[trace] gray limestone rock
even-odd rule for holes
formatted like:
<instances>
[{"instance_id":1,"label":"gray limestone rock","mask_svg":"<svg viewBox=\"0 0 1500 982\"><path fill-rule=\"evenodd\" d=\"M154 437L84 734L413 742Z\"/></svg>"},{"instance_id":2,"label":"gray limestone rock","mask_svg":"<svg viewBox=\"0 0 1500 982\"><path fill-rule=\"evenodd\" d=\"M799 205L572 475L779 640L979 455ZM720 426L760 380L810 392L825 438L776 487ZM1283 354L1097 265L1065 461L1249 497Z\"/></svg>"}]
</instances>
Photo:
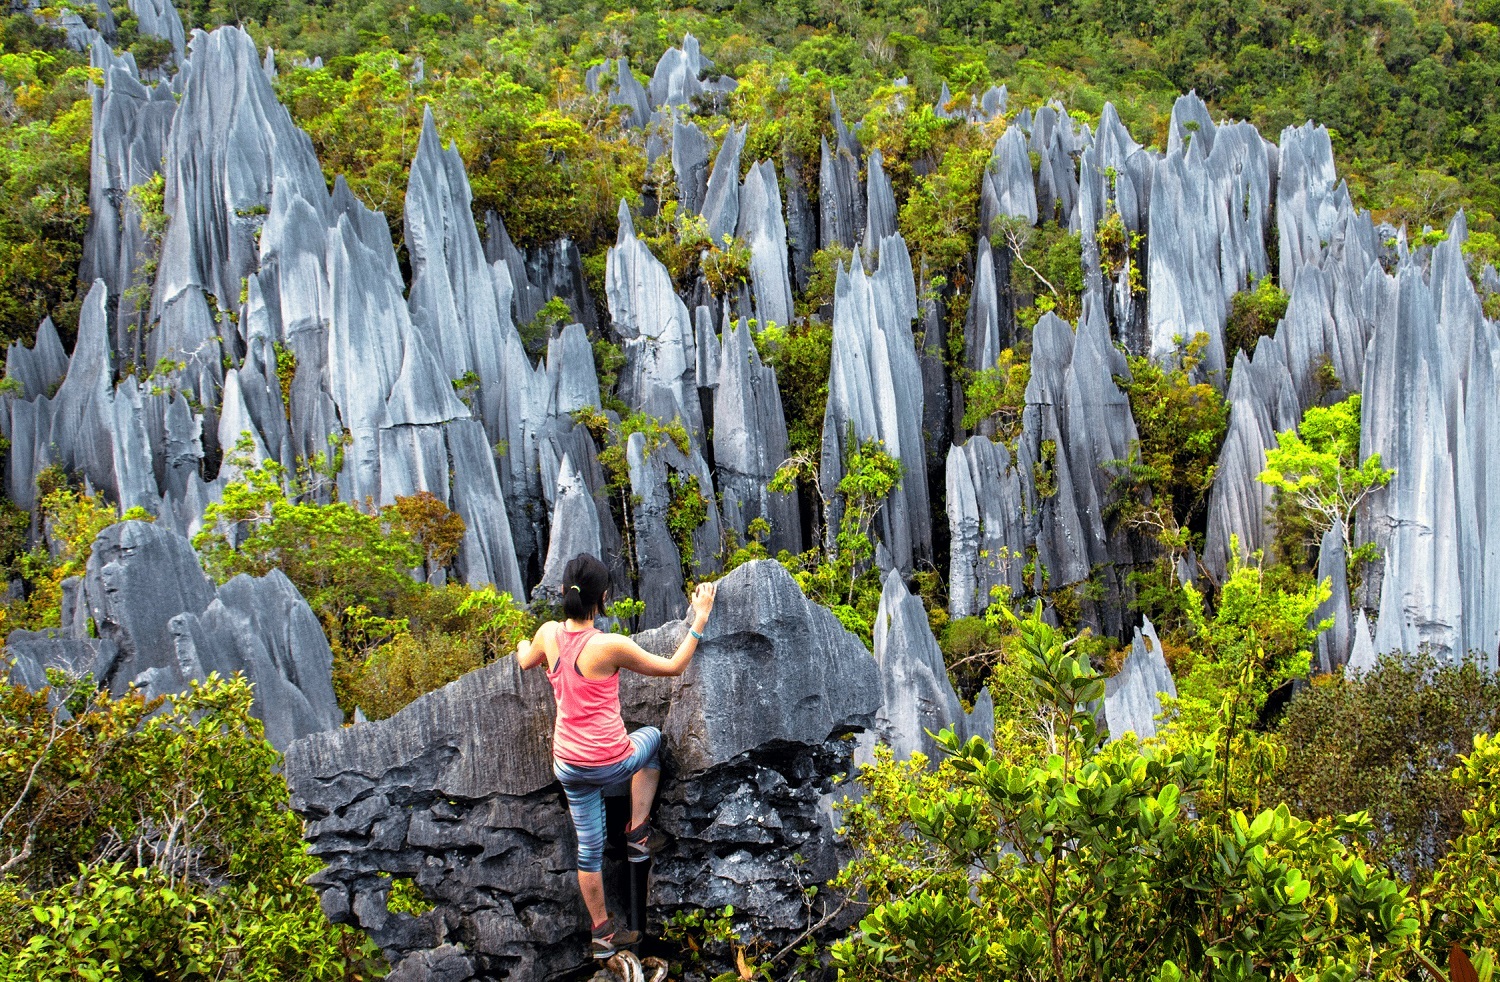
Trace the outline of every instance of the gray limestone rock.
<instances>
[{"instance_id":1,"label":"gray limestone rock","mask_svg":"<svg viewBox=\"0 0 1500 982\"><path fill-rule=\"evenodd\" d=\"M910 593L897 570L886 574L874 630L874 656L880 672L882 699L872 732L902 760L920 751L935 765L943 755L932 735L950 727L962 741L977 736L992 742L995 724L993 705L988 689L983 689L972 710L965 712L949 679L942 653L932 633L921 598Z\"/></svg>"},{"instance_id":2,"label":"gray limestone rock","mask_svg":"<svg viewBox=\"0 0 1500 982\"><path fill-rule=\"evenodd\" d=\"M185 362L184 378L189 389L206 402L222 378L223 346L215 339L225 334L208 307L210 297L222 311L236 303L244 278L258 268L256 234L263 227L274 190L282 188L309 201L326 198L324 179L308 137L294 125L263 72L255 43L239 28L225 27L208 34L194 34L192 64L163 153L165 185L164 210L172 217L163 240L151 308L160 325L148 338L146 357L152 365L164 358Z\"/></svg>"},{"instance_id":3,"label":"gray limestone rock","mask_svg":"<svg viewBox=\"0 0 1500 982\"><path fill-rule=\"evenodd\" d=\"M1345 674L1353 679L1374 669L1378 661L1365 612L1361 607L1357 613L1353 633L1353 640L1348 661L1345 667Z\"/></svg>"},{"instance_id":4,"label":"gray limestone rock","mask_svg":"<svg viewBox=\"0 0 1500 982\"><path fill-rule=\"evenodd\" d=\"M896 216L896 204L892 187L884 172L880 150L876 149L870 155L867 161L867 183L866 190L867 218L862 239L865 255L877 256L881 241L897 233Z\"/></svg>"},{"instance_id":5,"label":"gray limestone rock","mask_svg":"<svg viewBox=\"0 0 1500 982\"><path fill-rule=\"evenodd\" d=\"M127 379L117 390L112 386L113 370L107 326L108 291L102 281L95 281L80 311L78 339L61 385L50 399L46 394L11 402L9 414L10 464L8 470L10 500L29 510L35 506L35 477L51 463L103 490L122 510L137 506L154 510L161 499L152 471L152 455L139 386ZM44 333L39 340L41 354L30 352L32 381L38 383L55 368L56 351L48 353L49 341Z\"/></svg>"},{"instance_id":6,"label":"gray limestone rock","mask_svg":"<svg viewBox=\"0 0 1500 982\"><path fill-rule=\"evenodd\" d=\"M69 362L51 318L47 316L38 327L33 345L29 349L19 341L14 342L7 348L5 364L5 378L14 380L20 386L19 399L30 400L55 392L68 370Z\"/></svg>"},{"instance_id":7,"label":"gray limestone rock","mask_svg":"<svg viewBox=\"0 0 1500 982\"><path fill-rule=\"evenodd\" d=\"M996 142L991 160L984 173L981 191L981 228L989 229L996 217L1024 218L1026 225L1036 225L1038 218L1037 196L1026 137L1020 126L1012 124Z\"/></svg>"},{"instance_id":8,"label":"gray limestone rock","mask_svg":"<svg viewBox=\"0 0 1500 982\"><path fill-rule=\"evenodd\" d=\"M98 665L97 681L118 697L140 678L150 676L149 694L185 690L188 680L176 658L176 648L168 622L182 612L203 612L215 598L215 586L203 572L188 540L148 522L128 521L106 528L95 540L85 576L84 591L88 613L97 627L98 636L116 643L119 655L113 663Z\"/></svg>"},{"instance_id":9,"label":"gray limestone rock","mask_svg":"<svg viewBox=\"0 0 1500 982\"><path fill-rule=\"evenodd\" d=\"M703 201L702 210L710 239L714 244L721 244L725 236L733 236L740 224L740 158L748 128L747 124L738 127L730 126L723 143L714 159L713 169L708 179Z\"/></svg>"},{"instance_id":10,"label":"gray limestone rock","mask_svg":"<svg viewBox=\"0 0 1500 982\"><path fill-rule=\"evenodd\" d=\"M775 168L770 160L750 166L739 195L738 237L749 245L751 252L750 273L757 319L762 327L769 324L790 325L794 314L788 259L787 228L782 216L782 202Z\"/></svg>"},{"instance_id":11,"label":"gray limestone rock","mask_svg":"<svg viewBox=\"0 0 1500 982\"><path fill-rule=\"evenodd\" d=\"M114 664L119 658L117 642L104 638L70 637L58 629L34 631L18 629L10 632L5 641L5 656L16 659L16 669L11 676L12 683L25 685L34 692L47 683L45 672L49 667L59 669L78 680L90 675L96 679L100 677L100 667Z\"/></svg>"},{"instance_id":12,"label":"gray limestone rock","mask_svg":"<svg viewBox=\"0 0 1500 982\"><path fill-rule=\"evenodd\" d=\"M946 475L946 506L950 529L949 612L954 619L982 614L991 601L991 591L998 586L1008 588L1013 595L1020 595L1024 587L1022 572L1028 542L1022 509L1021 476L1005 446L978 435L961 445L949 448Z\"/></svg>"},{"instance_id":13,"label":"gray limestone rock","mask_svg":"<svg viewBox=\"0 0 1500 982\"><path fill-rule=\"evenodd\" d=\"M1150 621L1146 620L1136 631L1131 649L1118 674L1106 680L1104 716L1112 737L1119 737L1129 730L1142 740L1149 739L1157 733L1155 718L1162 710L1160 698L1162 694L1176 699L1177 690L1166 662L1161 644Z\"/></svg>"},{"instance_id":14,"label":"gray limestone rock","mask_svg":"<svg viewBox=\"0 0 1500 982\"><path fill-rule=\"evenodd\" d=\"M867 218L863 186L859 179L861 164L861 149L858 142L844 126L835 100L832 109L836 141L831 149L825 136L822 140L819 176L820 243L823 248L836 244L852 249L863 240L864 223Z\"/></svg>"},{"instance_id":15,"label":"gray limestone rock","mask_svg":"<svg viewBox=\"0 0 1500 982\"><path fill-rule=\"evenodd\" d=\"M281 751L303 736L339 727L343 720L332 686L332 654L320 623L290 581L277 569L258 579L241 573L219 588L216 596L201 613L186 610L168 621L180 670L190 679L202 680L215 671L223 678L241 671L254 686L254 714L264 722L266 738Z\"/></svg>"},{"instance_id":16,"label":"gray limestone rock","mask_svg":"<svg viewBox=\"0 0 1500 982\"><path fill-rule=\"evenodd\" d=\"M170 0L130 0L129 7L137 21L137 29L140 34L158 37L171 42L176 59L180 62L186 52L187 40L181 18Z\"/></svg>"},{"instance_id":17,"label":"gray limestone rock","mask_svg":"<svg viewBox=\"0 0 1500 982\"><path fill-rule=\"evenodd\" d=\"M288 749L285 769L295 808L304 818L311 851L328 865L314 879L330 918L363 927L388 952L398 978L466 978L552 978L587 963L587 923L574 878L572 831L550 767L551 696L542 671L520 673L513 659L501 659L415 701L391 719L311 736ZM821 799L834 790L832 778L848 769L852 747L836 737L871 722L881 697L875 661L829 612L805 600L788 573L775 562L752 562L724 578L704 642L682 679L622 679L622 700L628 724L661 727L666 772L655 819L672 840L654 862L648 905L653 925L685 907L735 906L769 940L791 940L806 926L800 885L784 871L794 852L800 854L808 876L822 881L837 871L842 856ZM438 909L419 918L387 910L390 875L409 877ZM680 622L636 637L647 650L671 652L686 629Z\"/></svg>"},{"instance_id":18,"label":"gray limestone rock","mask_svg":"<svg viewBox=\"0 0 1500 982\"><path fill-rule=\"evenodd\" d=\"M744 542L748 525L757 518L766 518L772 529L767 545L773 556L783 548L795 553L801 550L802 532L796 498L771 492L767 486L787 456L787 429L774 367L762 364L748 326L739 321L726 324L718 366L713 447L725 523Z\"/></svg>"},{"instance_id":19,"label":"gray limestone rock","mask_svg":"<svg viewBox=\"0 0 1500 982\"><path fill-rule=\"evenodd\" d=\"M608 253L606 271L607 297L616 335L623 341L627 362L620 383L620 395L627 404L666 421L680 418L696 441L702 439L702 422L697 390L695 328L686 306L676 294L669 273L635 234L628 209L621 201L618 243Z\"/></svg>"},{"instance_id":20,"label":"gray limestone rock","mask_svg":"<svg viewBox=\"0 0 1500 982\"><path fill-rule=\"evenodd\" d=\"M992 120L1004 115L1008 107L1008 88L1003 84L997 88L992 86L984 92L980 99L980 110L985 120Z\"/></svg>"},{"instance_id":21,"label":"gray limestone rock","mask_svg":"<svg viewBox=\"0 0 1500 982\"><path fill-rule=\"evenodd\" d=\"M964 360L967 368L977 371L993 367L1004 349L1012 345L1014 322L1009 306L1009 282L1002 294L998 281L995 258L988 236L981 235L978 240L974 270L974 280L964 327Z\"/></svg>"},{"instance_id":22,"label":"gray limestone rock","mask_svg":"<svg viewBox=\"0 0 1500 982\"><path fill-rule=\"evenodd\" d=\"M659 59L650 84L650 104L652 108L686 105L705 91L700 75L713 64L700 54L697 40L690 34L686 34L681 48L668 48Z\"/></svg>"},{"instance_id":23,"label":"gray limestone rock","mask_svg":"<svg viewBox=\"0 0 1500 982\"><path fill-rule=\"evenodd\" d=\"M1129 401L1113 379L1127 372L1123 356L1111 345L1107 325L1097 297L1087 297L1076 337L1067 324L1050 314L1044 315L1033 331L1032 368L1017 455L1029 539L1035 537L1039 587L1043 568L1053 589L1096 577L1105 590L1105 601L1086 609L1086 618L1105 634L1123 634L1121 592L1125 567L1134 562L1134 545L1120 529L1111 530L1103 519L1113 501L1113 473L1104 465L1129 458L1137 437Z\"/></svg>"},{"instance_id":24,"label":"gray limestone rock","mask_svg":"<svg viewBox=\"0 0 1500 982\"><path fill-rule=\"evenodd\" d=\"M553 508L548 550L541 580L531 595L560 603L565 566L580 553L598 557L603 555L599 515L591 493L571 458L565 455L562 460L558 477L555 504Z\"/></svg>"},{"instance_id":25,"label":"gray limestone rock","mask_svg":"<svg viewBox=\"0 0 1500 982\"><path fill-rule=\"evenodd\" d=\"M689 214L699 214L703 208L709 177L709 141L695 124L674 119L672 129L672 142L671 159L676 179L681 207Z\"/></svg>"},{"instance_id":26,"label":"gray limestone rock","mask_svg":"<svg viewBox=\"0 0 1500 982\"><path fill-rule=\"evenodd\" d=\"M623 57L617 59L615 76L616 82L609 92L609 104L613 106L625 106L628 110L626 124L635 128L645 128L651 114L651 106L645 89L630 70L628 59Z\"/></svg>"},{"instance_id":27,"label":"gray limestone rock","mask_svg":"<svg viewBox=\"0 0 1500 982\"><path fill-rule=\"evenodd\" d=\"M799 294L806 291L812 264L812 257L818 248L818 216L814 215L807 197L807 189L803 182L803 164L795 154L789 153L784 156L784 171L786 179L786 223L788 243L791 251L791 270L796 290Z\"/></svg>"},{"instance_id":28,"label":"gray limestone rock","mask_svg":"<svg viewBox=\"0 0 1500 982\"><path fill-rule=\"evenodd\" d=\"M827 516L827 535L836 535L841 516L837 491L847 454L854 449L850 441L882 440L884 451L902 463L902 481L886 502L877 521L877 532L899 568L909 572L914 562L931 556L931 534L925 454L921 431L922 375L910 326L919 314L909 256L900 235L883 240L879 268L867 277L856 252L852 269L838 271L834 308L833 339L820 471L825 500L836 503Z\"/></svg>"},{"instance_id":29,"label":"gray limestone rock","mask_svg":"<svg viewBox=\"0 0 1500 982\"><path fill-rule=\"evenodd\" d=\"M163 83L150 90L140 83L132 57L115 55L101 38L91 46L91 66L103 73L103 85L89 84L93 106L89 196L90 218L79 275L86 282L102 278L115 301L113 346L117 356L134 360L140 355L141 328L146 325L146 306L138 297L152 288L142 274L155 259L155 247L143 228L139 208L130 190L146 183L161 170L164 147L177 107L170 85Z\"/></svg>"},{"instance_id":30,"label":"gray limestone rock","mask_svg":"<svg viewBox=\"0 0 1500 982\"><path fill-rule=\"evenodd\" d=\"M1301 268L1310 264L1317 265L1329 240L1340 197L1347 199L1347 191L1335 187L1336 173L1330 135L1327 129L1309 122L1300 127L1287 127L1281 132L1279 175L1276 187L1276 209L1279 234L1279 284L1283 290L1292 291Z\"/></svg>"},{"instance_id":31,"label":"gray limestone rock","mask_svg":"<svg viewBox=\"0 0 1500 982\"><path fill-rule=\"evenodd\" d=\"M1040 220L1054 219L1061 225L1072 228L1075 224L1078 195L1077 168L1072 156L1073 136L1071 119L1050 106L1045 106L1039 112L1031 133L1030 152L1037 154L1040 160L1036 182L1038 213Z\"/></svg>"},{"instance_id":32,"label":"gray limestone rock","mask_svg":"<svg viewBox=\"0 0 1500 982\"><path fill-rule=\"evenodd\" d=\"M1330 597L1313 613L1312 622L1314 626L1326 620L1334 622L1327 630L1320 633L1317 640L1318 669L1326 673L1345 663L1349 655L1351 632L1351 617L1342 523L1336 522L1323 534L1319 552L1317 575L1320 583L1327 583L1331 590Z\"/></svg>"},{"instance_id":33,"label":"gray limestone rock","mask_svg":"<svg viewBox=\"0 0 1500 982\"><path fill-rule=\"evenodd\" d=\"M686 609L681 554L667 526L667 517L670 501L669 472L661 452L651 452L645 434L637 432L629 437L626 448L633 507L638 597L646 606L640 622L645 627L655 626L682 616Z\"/></svg>"}]
</instances>

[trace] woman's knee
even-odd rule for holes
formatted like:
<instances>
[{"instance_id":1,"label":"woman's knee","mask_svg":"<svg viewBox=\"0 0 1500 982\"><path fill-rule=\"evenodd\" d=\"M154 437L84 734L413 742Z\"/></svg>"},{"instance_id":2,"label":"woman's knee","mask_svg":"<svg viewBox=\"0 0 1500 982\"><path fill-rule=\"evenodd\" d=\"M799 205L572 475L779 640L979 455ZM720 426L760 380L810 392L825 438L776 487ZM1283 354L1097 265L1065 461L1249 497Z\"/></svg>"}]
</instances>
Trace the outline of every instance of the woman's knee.
<instances>
[{"instance_id":1,"label":"woman's knee","mask_svg":"<svg viewBox=\"0 0 1500 982\"><path fill-rule=\"evenodd\" d=\"M637 757L642 760L636 770L661 770L659 753L662 737L661 731L657 727L651 726L646 726L633 731L630 736L637 746Z\"/></svg>"}]
</instances>

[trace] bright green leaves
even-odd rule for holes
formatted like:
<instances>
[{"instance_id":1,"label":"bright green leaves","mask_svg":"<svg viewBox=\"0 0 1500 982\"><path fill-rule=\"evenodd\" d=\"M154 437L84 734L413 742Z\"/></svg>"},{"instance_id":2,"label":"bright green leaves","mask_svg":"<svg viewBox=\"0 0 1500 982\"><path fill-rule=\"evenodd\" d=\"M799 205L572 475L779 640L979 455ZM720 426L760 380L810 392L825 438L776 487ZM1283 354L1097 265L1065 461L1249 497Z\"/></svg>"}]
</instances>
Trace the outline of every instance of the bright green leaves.
<instances>
[{"instance_id":1,"label":"bright green leaves","mask_svg":"<svg viewBox=\"0 0 1500 982\"><path fill-rule=\"evenodd\" d=\"M846 628L870 645L881 589L880 574L871 561L876 553L871 528L886 498L899 486L902 476L902 463L885 451L882 440L856 441L850 433L851 448L844 463L844 472L836 488L837 501L823 500L824 512L837 514L840 520L830 549L813 549L796 557L786 553L779 557L809 598L829 608ZM801 482L815 490L820 488L814 455L803 454L786 461L767 487L775 493L790 493Z\"/></svg>"},{"instance_id":2,"label":"bright green leaves","mask_svg":"<svg viewBox=\"0 0 1500 982\"><path fill-rule=\"evenodd\" d=\"M304 852L300 821L287 808L287 787L275 769L280 758L263 739L249 683L215 677L183 694L149 704L136 694L115 701L102 693L57 729L50 727L46 695L9 687L0 688L0 799L17 806L0 824L0 855L11 857L30 847L26 858L0 880L0 978L101 980L122 978L343 979L374 968L376 952L354 929L329 925L306 878L320 866Z\"/></svg>"},{"instance_id":3,"label":"bright green leaves","mask_svg":"<svg viewBox=\"0 0 1500 982\"><path fill-rule=\"evenodd\" d=\"M1379 555L1373 542L1357 548L1353 547L1353 527L1356 510L1368 495L1390 483L1395 471L1382 467L1378 452L1360 461L1360 397L1357 393L1330 407L1313 406L1307 410L1297 430L1277 434L1277 447L1266 451L1266 466L1257 479L1274 488L1281 501L1292 508L1293 515L1280 517L1281 522L1302 520L1307 523L1311 536L1318 538L1331 527L1340 527L1349 569L1356 572L1359 564Z\"/></svg>"}]
</instances>

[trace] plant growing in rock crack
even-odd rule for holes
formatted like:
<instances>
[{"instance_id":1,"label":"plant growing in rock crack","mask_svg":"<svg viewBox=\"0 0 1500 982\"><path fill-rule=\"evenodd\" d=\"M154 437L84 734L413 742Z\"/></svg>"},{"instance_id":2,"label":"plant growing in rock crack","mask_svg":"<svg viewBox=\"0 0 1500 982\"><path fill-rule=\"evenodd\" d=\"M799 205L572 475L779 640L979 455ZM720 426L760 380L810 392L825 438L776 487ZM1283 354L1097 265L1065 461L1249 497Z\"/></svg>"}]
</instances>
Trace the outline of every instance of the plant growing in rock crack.
<instances>
[{"instance_id":1,"label":"plant growing in rock crack","mask_svg":"<svg viewBox=\"0 0 1500 982\"><path fill-rule=\"evenodd\" d=\"M1298 509L1306 517L1311 533L1320 540L1324 533L1337 525L1341 533L1348 573L1357 574L1361 564L1378 557L1378 546L1373 542L1353 546L1355 514L1367 497L1390 483L1396 471L1382 467L1378 452L1360 461L1360 396L1355 394L1330 407L1309 407L1296 430L1277 433L1277 447L1266 451L1266 468L1257 477Z\"/></svg>"},{"instance_id":2,"label":"plant growing in rock crack","mask_svg":"<svg viewBox=\"0 0 1500 982\"><path fill-rule=\"evenodd\" d=\"M839 514L839 526L831 540L815 528L814 535L826 544L797 556L784 556L781 561L809 597L831 609L845 627L862 638L868 646L872 643L874 613L879 605L880 577L872 562L875 551L870 529L889 495L901 484L902 463L885 451L883 440L856 441L851 431L843 475L836 488L837 501L822 500L822 515ZM815 457L802 454L783 463L768 486L772 492L793 494L799 482L820 488Z\"/></svg>"}]
</instances>

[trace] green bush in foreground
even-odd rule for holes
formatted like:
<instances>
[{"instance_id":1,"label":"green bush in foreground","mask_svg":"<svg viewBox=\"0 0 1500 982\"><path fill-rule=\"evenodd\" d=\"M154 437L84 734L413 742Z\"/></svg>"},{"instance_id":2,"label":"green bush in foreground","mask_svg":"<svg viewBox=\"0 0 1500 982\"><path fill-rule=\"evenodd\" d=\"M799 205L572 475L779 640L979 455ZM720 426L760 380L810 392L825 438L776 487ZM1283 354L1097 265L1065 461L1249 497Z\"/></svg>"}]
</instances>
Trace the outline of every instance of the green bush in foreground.
<instances>
[{"instance_id":1,"label":"green bush in foreground","mask_svg":"<svg viewBox=\"0 0 1500 982\"><path fill-rule=\"evenodd\" d=\"M329 925L307 880L320 864L305 852L299 819L287 808L287 787L275 769L280 760L251 713L252 692L246 680L214 678L166 701L85 693L92 683L85 678L69 691L72 719L59 719L47 708L47 694L0 686L0 972L0 980L124 979L353 980L370 977L381 969L376 951L356 930Z\"/></svg>"},{"instance_id":2,"label":"green bush in foreground","mask_svg":"<svg viewBox=\"0 0 1500 982\"><path fill-rule=\"evenodd\" d=\"M948 731L940 739L949 757L935 778L921 777L921 761L906 765L882 759L863 778L872 792L844 815L861 853L845 875L877 901L851 937L835 946L833 957L846 980L980 978L1053 980L1357 978L1390 965L1419 929L1418 916L1402 883L1361 855L1370 820L1363 814L1313 822L1298 819L1284 806L1254 812L1202 808L1197 792L1218 782L1227 767L1217 730L1178 750L1139 746L1131 739L1109 743L1090 706L1103 695L1104 681L1075 650L1075 642L1043 621L1039 607L1029 619L1015 618L1045 740L1041 754L1017 757L976 738L963 745ZM901 873L879 857L899 854Z\"/></svg>"}]
</instances>

